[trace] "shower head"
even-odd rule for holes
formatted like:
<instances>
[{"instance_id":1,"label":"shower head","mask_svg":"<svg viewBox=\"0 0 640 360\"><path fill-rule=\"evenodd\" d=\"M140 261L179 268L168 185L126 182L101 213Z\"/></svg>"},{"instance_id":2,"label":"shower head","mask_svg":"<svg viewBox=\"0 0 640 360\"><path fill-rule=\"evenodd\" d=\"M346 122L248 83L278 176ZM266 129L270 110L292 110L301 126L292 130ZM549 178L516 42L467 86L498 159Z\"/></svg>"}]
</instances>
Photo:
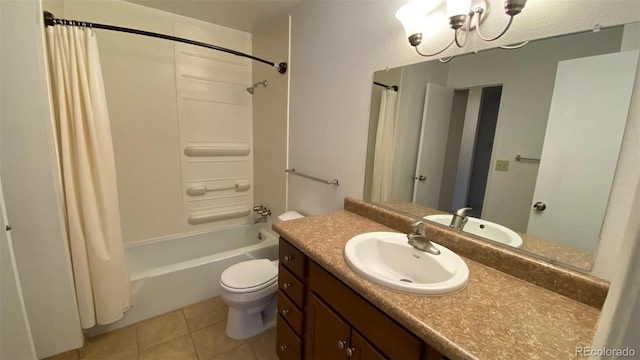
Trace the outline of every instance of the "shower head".
<instances>
[{"instance_id":1,"label":"shower head","mask_svg":"<svg viewBox=\"0 0 640 360\"><path fill-rule=\"evenodd\" d=\"M258 82L254 84L250 87L246 88L247 92L248 92L253 95L256 88L260 85L261 85L266 88L268 84L266 79L265 81Z\"/></svg>"}]
</instances>

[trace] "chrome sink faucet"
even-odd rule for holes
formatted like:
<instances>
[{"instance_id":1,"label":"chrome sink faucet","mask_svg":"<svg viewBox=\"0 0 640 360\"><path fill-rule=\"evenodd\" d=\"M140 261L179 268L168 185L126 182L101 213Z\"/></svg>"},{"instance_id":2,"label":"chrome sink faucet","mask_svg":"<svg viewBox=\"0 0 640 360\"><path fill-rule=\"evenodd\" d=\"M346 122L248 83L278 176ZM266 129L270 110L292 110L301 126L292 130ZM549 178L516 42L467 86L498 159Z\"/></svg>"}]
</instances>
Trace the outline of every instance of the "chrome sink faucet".
<instances>
[{"instance_id":1,"label":"chrome sink faucet","mask_svg":"<svg viewBox=\"0 0 640 360\"><path fill-rule=\"evenodd\" d=\"M415 228L413 232L407 235L408 243L417 249L435 255L440 255L440 250L435 247L426 237L425 228L425 222L418 220L411 225Z\"/></svg>"},{"instance_id":2,"label":"chrome sink faucet","mask_svg":"<svg viewBox=\"0 0 640 360\"><path fill-rule=\"evenodd\" d=\"M468 220L468 218L466 214L468 210L469 211L473 209L469 207L465 207L465 208L458 209L453 216L451 222L449 226L454 229L459 230L463 230L463 229L466 224Z\"/></svg>"}]
</instances>

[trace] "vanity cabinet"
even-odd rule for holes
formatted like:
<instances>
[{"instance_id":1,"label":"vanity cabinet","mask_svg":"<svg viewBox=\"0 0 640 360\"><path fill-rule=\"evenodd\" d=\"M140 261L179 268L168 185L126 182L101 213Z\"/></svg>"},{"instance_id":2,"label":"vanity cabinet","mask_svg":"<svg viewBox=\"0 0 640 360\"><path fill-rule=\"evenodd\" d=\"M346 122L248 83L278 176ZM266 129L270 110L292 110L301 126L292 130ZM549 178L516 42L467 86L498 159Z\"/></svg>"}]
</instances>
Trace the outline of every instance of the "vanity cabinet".
<instances>
[{"instance_id":1,"label":"vanity cabinet","mask_svg":"<svg viewBox=\"0 0 640 360\"><path fill-rule=\"evenodd\" d=\"M307 257L301 252L283 239L280 237L279 246L279 262L278 283L279 287L277 297L278 307L277 326L276 353L280 359L289 359L296 360L302 358L303 350L303 335L305 291L307 261Z\"/></svg>"},{"instance_id":2,"label":"vanity cabinet","mask_svg":"<svg viewBox=\"0 0 640 360\"><path fill-rule=\"evenodd\" d=\"M305 349L305 358L310 359L385 359L385 357L371 344L321 300L317 298L314 294L310 294L306 313L307 323L306 334L308 338Z\"/></svg>"},{"instance_id":3,"label":"vanity cabinet","mask_svg":"<svg viewBox=\"0 0 640 360\"><path fill-rule=\"evenodd\" d=\"M284 239L280 238L280 254L277 332L276 352L280 359L421 359L447 359L434 349L354 291L301 252Z\"/></svg>"}]
</instances>

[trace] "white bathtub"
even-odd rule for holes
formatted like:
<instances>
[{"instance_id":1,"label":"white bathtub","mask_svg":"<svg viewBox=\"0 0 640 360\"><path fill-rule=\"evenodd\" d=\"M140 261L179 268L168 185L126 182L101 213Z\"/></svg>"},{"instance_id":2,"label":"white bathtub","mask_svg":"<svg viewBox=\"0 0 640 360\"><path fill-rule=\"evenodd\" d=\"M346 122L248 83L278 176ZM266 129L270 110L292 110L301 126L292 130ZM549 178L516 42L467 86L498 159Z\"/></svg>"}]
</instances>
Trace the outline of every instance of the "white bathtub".
<instances>
[{"instance_id":1,"label":"white bathtub","mask_svg":"<svg viewBox=\"0 0 640 360\"><path fill-rule=\"evenodd\" d=\"M125 245L125 252L132 290L133 306L122 319L113 324L95 327L89 330L89 337L122 327L219 295L219 280L222 273L229 266L242 261L259 258L278 259L277 238L254 225L241 225L185 236L175 236L143 241Z\"/></svg>"}]
</instances>

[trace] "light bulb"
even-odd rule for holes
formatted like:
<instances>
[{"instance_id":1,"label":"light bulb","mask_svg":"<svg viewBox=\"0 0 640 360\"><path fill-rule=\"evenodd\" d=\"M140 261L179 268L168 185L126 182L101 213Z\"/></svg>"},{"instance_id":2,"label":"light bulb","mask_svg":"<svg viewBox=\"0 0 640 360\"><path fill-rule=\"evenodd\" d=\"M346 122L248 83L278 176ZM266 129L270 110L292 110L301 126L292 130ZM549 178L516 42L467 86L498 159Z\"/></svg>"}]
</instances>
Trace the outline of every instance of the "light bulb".
<instances>
[{"instance_id":1,"label":"light bulb","mask_svg":"<svg viewBox=\"0 0 640 360\"><path fill-rule=\"evenodd\" d=\"M395 15L398 20L402 23L407 37L410 37L417 34L422 34L424 26L426 22L426 13L422 11L421 7L419 2L411 2L398 9Z\"/></svg>"}]
</instances>

